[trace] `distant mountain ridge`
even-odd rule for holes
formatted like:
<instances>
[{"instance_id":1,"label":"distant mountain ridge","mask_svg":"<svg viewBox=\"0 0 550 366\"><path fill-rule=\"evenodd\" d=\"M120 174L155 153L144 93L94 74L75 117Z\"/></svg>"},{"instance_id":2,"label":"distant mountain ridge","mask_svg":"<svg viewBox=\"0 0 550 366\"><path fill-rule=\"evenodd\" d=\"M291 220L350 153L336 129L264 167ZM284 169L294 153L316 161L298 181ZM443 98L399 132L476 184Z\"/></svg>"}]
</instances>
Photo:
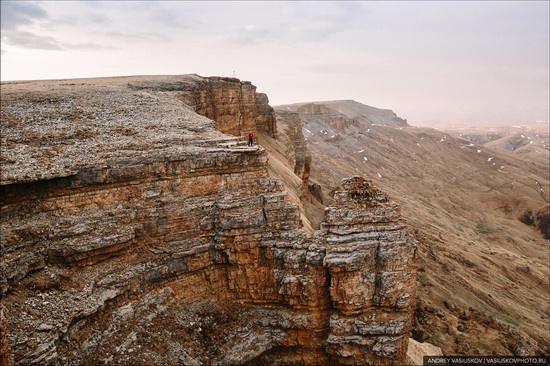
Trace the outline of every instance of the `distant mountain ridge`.
<instances>
[{"instance_id":1,"label":"distant mountain ridge","mask_svg":"<svg viewBox=\"0 0 550 366\"><path fill-rule=\"evenodd\" d=\"M358 122L365 123L369 126L378 124L382 125L399 126L408 126L406 119L398 117L396 113L388 109L381 109L366 105L353 100L334 100L332 101L324 101L306 102L274 106L273 108L277 110L285 110L299 113L305 122L313 122L320 119L331 119L337 122Z\"/></svg>"}]
</instances>

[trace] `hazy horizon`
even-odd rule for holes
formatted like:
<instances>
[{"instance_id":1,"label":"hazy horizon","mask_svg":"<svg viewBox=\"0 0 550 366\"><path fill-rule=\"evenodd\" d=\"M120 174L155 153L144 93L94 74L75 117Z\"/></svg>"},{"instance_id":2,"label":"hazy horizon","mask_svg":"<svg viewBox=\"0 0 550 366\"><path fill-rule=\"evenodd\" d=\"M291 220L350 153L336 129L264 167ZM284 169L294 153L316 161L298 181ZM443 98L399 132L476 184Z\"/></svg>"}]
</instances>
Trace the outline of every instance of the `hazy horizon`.
<instances>
[{"instance_id":1,"label":"hazy horizon","mask_svg":"<svg viewBox=\"0 0 550 366\"><path fill-rule=\"evenodd\" d=\"M550 78L549 1L403 2L322 1L318 2L205 2L183 1L107 2L1 1L1 81L57 79L136 75L198 74L202 76L231 76L250 81L276 105L313 101L351 99L370 106L392 110L413 125L440 125L444 123L493 124L518 124L549 120Z\"/></svg>"}]
</instances>

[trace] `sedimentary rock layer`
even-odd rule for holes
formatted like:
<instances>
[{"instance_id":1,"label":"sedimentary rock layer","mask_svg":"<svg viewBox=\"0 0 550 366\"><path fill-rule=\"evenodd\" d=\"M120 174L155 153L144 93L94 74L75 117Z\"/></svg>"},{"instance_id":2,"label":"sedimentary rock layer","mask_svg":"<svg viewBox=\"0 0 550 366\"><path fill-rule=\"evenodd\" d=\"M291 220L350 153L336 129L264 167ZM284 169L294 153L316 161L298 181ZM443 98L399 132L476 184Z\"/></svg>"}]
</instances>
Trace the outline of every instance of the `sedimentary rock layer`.
<instances>
[{"instance_id":1,"label":"sedimentary rock layer","mask_svg":"<svg viewBox=\"0 0 550 366\"><path fill-rule=\"evenodd\" d=\"M414 295L415 244L395 204L361 177L346 181L336 194L338 205L327 208L323 227L310 239L301 228L299 207L289 201L283 183L267 175L267 153L260 147L246 148L238 137L226 136L213 128L224 124L201 117L186 102L198 85L211 85L192 76L83 81L71 94L61 89L76 83L67 81L41 85L2 84L2 114L8 118L8 163L8 174L2 185L2 256L0 284L3 305L7 308L8 339L16 364L71 364L262 365L266 364L351 365L395 365L404 363ZM222 106L235 96L237 104L256 105L224 89L225 80L217 90ZM122 108L116 100L127 100L137 104ZM31 161L23 161L21 152L30 152ZM88 125L88 136L76 131ZM82 154L72 163L71 153ZM30 99L29 90L39 90Z\"/></svg>"}]
</instances>

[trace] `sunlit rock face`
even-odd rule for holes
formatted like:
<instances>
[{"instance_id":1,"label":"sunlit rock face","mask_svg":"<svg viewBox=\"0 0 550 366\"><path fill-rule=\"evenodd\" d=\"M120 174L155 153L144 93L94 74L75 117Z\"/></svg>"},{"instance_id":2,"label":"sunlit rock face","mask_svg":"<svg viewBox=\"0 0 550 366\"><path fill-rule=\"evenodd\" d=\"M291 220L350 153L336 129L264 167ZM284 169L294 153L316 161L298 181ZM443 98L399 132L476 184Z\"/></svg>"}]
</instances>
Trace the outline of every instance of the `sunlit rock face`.
<instances>
[{"instance_id":1,"label":"sunlit rock face","mask_svg":"<svg viewBox=\"0 0 550 366\"><path fill-rule=\"evenodd\" d=\"M276 117L274 109L269 105L269 100L267 95L263 93L256 93L256 110L257 114L256 119L256 126L257 130L266 132L270 136L277 139L277 128Z\"/></svg>"},{"instance_id":2,"label":"sunlit rock face","mask_svg":"<svg viewBox=\"0 0 550 366\"><path fill-rule=\"evenodd\" d=\"M245 131L254 130L257 128L255 122L257 117L256 102L256 87L249 82L242 82L235 78L212 77L204 79L198 83L195 93L194 107L196 112L213 120L216 121L216 128L222 132L239 136Z\"/></svg>"},{"instance_id":3,"label":"sunlit rock face","mask_svg":"<svg viewBox=\"0 0 550 366\"><path fill-rule=\"evenodd\" d=\"M188 99L203 100L201 85L211 85L195 75L171 77L147 77L83 80L76 83L65 81L2 85L2 122L7 121L2 148L8 145L10 162L2 161L9 174L2 182L2 255L0 284L7 322L7 339L15 364L63 364L268 365L403 365L414 302L415 243L395 204L364 178L346 180L335 194L336 204L327 208L322 228L309 238L302 229L298 206L290 201L280 180L268 176L266 151L258 146L249 149L240 138L221 133L217 128L236 134L249 128L249 116L239 128L221 115L207 118L196 114ZM255 115L249 109L257 103L232 86L242 82L213 80L218 112L229 105L242 105L241 115ZM16 152L29 152L27 161ZM122 106L120 100L135 104Z\"/></svg>"},{"instance_id":4,"label":"sunlit rock face","mask_svg":"<svg viewBox=\"0 0 550 366\"><path fill-rule=\"evenodd\" d=\"M256 92L257 87L246 81L241 81L235 78L219 77L209 77L197 80L187 101L195 110L199 114L216 121L216 128L222 132L237 136L244 136L250 131L260 130L265 132L272 137L276 137L276 123L275 113L269 104L267 94Z\"/></svg>"},{"instance_id":5,"label":"sunlit rock face","mask_svg":"<svg viewBox=\"0 0 550 366\"><path fill-rule=\"evenodd\" d=\"M402 220L398 206L389 200L385 194L373 186L371 182L361 177L356 177L342 181L343 189L335 192L336 206L327 208L321 230L316 233L316 240L327 250L323 262L330 276L330 297L334 310L330 318L330 331L327 341L327 351L337 364L355 364L357 360L364 360L364 364L387 365L405 363L408 335L410 329L416 289L415 241L406 223Z\"/></svg>"},{"instance_id":6,"label":"sunlit rock face","mask_svg":"<svg viewBox=\"0 0 550 366\"><path fill-rule=\"evenodd\" d=\"M309 179L311 168L312 158L302 131L303 125L298 113L285 110L277 110L276 115L277 121L283 124L283 129L284 133L279 134L278 139L288 147L284 154L293 167L294 174L302 179L302 186L300 192L300 198L307 198L310 193L310 184ZM322 202L321 196L317 194L317 198Z\"/></svg>"}]
</instances>

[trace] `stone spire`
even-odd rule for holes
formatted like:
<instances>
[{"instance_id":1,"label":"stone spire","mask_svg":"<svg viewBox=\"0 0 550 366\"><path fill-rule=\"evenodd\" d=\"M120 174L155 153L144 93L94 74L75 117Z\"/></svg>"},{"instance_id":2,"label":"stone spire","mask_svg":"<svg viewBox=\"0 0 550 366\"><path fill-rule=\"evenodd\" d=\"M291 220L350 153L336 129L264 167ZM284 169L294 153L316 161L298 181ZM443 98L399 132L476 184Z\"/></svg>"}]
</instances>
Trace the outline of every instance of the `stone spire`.
<instances>
[{"instance_id":1,"label":"stone spire","mask_svg":"<svg viewBox=\"0 0 550 366\"><path fill-rule=\"evenodd\" d=\"M402 220L399 207L365 178L354 177L343 181L342 190L335 192L336 206L326 208L324 221L316 237L320 245L326 248L324 264L330 274L330 297L335 310L329 321L330 332L327 341L327 352L333 359L335 364L356 364L401 365L406 363L406 354L415 298L416 256L416 246L414 238L406 223Z\"/></svg>"}]
</instances>

